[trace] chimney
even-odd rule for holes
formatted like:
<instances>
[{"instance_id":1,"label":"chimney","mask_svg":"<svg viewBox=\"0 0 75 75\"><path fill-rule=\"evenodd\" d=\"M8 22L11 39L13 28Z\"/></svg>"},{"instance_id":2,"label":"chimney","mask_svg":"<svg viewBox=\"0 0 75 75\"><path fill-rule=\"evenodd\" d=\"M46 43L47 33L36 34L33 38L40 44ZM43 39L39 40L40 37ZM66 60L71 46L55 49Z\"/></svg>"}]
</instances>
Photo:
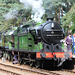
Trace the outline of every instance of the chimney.
<instances>
[{"instance_id":1,"label":"chimney","mask_svg":"<svg viewBox=\"0 0 75 75\"><path fill-rule=\"evenodd\" d=\"M47 22L49 20L53 21L54 18L47 18Z\"/></svg>"}]
</instances>

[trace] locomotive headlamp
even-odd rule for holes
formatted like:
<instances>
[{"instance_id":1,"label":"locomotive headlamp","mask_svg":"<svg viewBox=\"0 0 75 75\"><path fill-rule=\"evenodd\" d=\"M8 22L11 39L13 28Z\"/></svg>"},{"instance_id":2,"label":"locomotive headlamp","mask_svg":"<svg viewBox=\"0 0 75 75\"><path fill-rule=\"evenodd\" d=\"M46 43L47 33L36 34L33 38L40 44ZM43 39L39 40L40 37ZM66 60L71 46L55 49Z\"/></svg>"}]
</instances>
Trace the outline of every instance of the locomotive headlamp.
<instances>
[{"instance_id":1,"label":"locomotive headlamp","mask_svg":"<svg viewBox=\"0 0 75 75\"><path fill-rule=\"evenodd\" d=\"M52 23L51 26L51 28L54 28L54 23Z\"/></svg>"}]
</instances>

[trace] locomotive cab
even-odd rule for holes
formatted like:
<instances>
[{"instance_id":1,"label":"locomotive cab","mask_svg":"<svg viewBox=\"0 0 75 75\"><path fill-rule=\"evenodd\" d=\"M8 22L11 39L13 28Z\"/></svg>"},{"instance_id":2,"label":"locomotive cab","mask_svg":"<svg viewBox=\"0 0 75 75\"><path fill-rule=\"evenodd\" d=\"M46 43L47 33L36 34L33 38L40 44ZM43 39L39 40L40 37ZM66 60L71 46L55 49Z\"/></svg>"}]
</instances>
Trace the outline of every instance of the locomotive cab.
<instances>
[{"instance_id":1,"label":"locomotive cab","mask_svg":"<svg viewBox=\"0 0 75 75\"><path fill-rule=\"evenodd\" d=\"M42 39L41 38L41 26L35 26L34 28L30 28L30 32L32 35L34 39L34 42L36 45L39 41L40 43Z\"/></svg>"}]
</instances>

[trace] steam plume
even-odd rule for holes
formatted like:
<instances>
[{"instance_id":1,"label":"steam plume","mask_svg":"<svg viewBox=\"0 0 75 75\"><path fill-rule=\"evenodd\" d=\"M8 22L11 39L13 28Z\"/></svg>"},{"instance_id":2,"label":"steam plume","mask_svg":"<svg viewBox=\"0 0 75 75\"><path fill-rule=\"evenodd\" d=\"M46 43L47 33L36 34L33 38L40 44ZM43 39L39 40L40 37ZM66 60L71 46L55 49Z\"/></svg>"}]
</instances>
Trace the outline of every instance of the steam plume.
<instances>
[{"instance_id":1,"label":"steam plume","mask_svg":"<svg viewBox=\"0 0 75 75\"><path fill-rule=\"evenodd\" d=\"M32 6L32 13L35 13L31 15L31 18L36 21L39 22L41 21L41 18L45 12L44 8L42 6L43 3L42 0L20 0L21 3L24 3L24 7L27 8L30 6L28 5Z\"/></svg>"},{"instance_id":2,"label":"steam plume","mask_svg":"<svg viewBox=\"0 0 75 75\"><path fill-rule=\"evenodd\" d=\"M6 20L8 20L14 18L15 18L18 13L17 8L16 8L12 10L11 10L5 15L4 16Z\"/></svg>"}]
</instances>

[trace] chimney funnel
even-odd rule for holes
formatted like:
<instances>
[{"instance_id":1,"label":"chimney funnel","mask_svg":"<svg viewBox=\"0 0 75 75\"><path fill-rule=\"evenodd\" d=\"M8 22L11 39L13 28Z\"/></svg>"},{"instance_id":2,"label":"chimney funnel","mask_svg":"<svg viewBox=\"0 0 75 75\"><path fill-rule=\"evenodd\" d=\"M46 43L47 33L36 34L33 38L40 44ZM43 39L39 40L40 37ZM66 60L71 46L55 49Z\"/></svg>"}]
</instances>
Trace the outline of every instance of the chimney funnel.
<instances>
[{"instance_id":1,"label":"chimney funnel","mask_svg":"<svg viewBox=\"0 0 75 75\"><path fill-rule=\"evenodd\" d=\"M49 20L53 21L54 18L47 18L47 22Z\"/></svg>"}]
</instances>

